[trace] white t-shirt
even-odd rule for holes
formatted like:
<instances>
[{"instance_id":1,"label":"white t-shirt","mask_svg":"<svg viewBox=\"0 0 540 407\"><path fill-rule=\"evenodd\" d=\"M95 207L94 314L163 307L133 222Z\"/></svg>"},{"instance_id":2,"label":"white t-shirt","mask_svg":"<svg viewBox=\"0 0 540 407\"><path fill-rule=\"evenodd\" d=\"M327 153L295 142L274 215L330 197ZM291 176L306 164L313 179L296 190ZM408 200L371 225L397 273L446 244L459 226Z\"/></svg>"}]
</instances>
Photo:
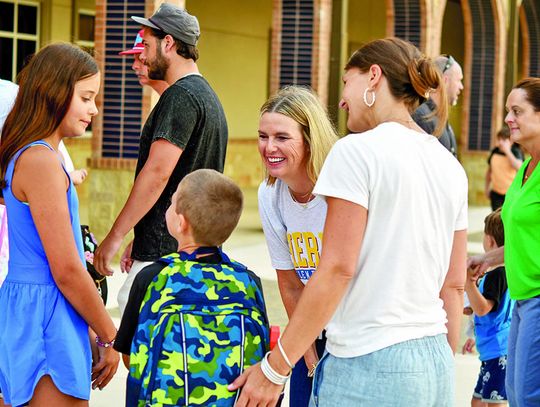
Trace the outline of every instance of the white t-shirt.
<instances>
[{"instance_id":1,"label":"white t-shirt","mask_svg":"<svg viewBox=\"0 0 540 407\"><path fill-rule=\"evenodd\" d=\"M287 185L279 179L273 186L268 186L265 181L259 186L258 195L260 216L273 267L282 270L294 270L305 285L317 267L322 249L322 238L327 206L323 198L317 196L305 205L293 201Z\"/></svg>"},{"instance_id":2,"label":"white t-shirt","mask_svg":"<svg viewBox=\"0 0 540 407\"><path fill-rule=\"evenodd\" d=\"M18 92L18 86L12 82L0 79L0 132L2 128L6 118L12 108Z\"/></svg>"},{"instance_id":3,"label":"white t-shirt","mask_svg":"<svg viewBox=\"0 0 540 407\"><path fill-rule=\"evenodd\" d=\"M59 144L58 150L61 154L64 161L64 168L65 166L67 172L70 173L74 171L75 169L73 162L65 145L62 139Z\"/></svg>"},{"instance_id":4,"label":"white t-shirt","mask_svg":"<svg viewBox=\"0 0 540 407\"><path fill-rule=\"evenodd\" d=\"M324 165L315 188L317 194L340 198L360 205L368 210L366 230L358 259L357 272L327 328L327 350L336 357L353 357L363 355L407 340L446 333L446 315L439 295L449 267L454 231L467 229L467 177L459 162L433 136L416 132L396 123L383 123L374 129L361 134L352 134L340 140L332 149Z\"/></svg>"}]
</instances>

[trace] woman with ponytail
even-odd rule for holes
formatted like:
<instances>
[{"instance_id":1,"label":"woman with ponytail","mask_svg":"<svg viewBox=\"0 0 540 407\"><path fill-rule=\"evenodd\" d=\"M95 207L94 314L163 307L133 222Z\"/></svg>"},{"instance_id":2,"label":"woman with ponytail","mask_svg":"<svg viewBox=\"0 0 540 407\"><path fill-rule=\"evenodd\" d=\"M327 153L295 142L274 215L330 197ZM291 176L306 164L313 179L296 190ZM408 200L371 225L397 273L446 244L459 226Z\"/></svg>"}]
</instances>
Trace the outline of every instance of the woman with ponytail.
<instances>
[{"instance_id":1,"label":"woman with ponytail","mask_svg":"<svg viewBox=\"0 0 540 407\"><path fill-rule=\"evenodd\" d=\"M315 186L314 193L325 197L328 206L322 254L318 268L307 284L280 342L281 346L270 353L259 366L251 367L230 388L243 387L237 406L257 405L261 406L274 405L291 366L299 360L321 330L326 326L327 338L326 353L316 368L311 405L320 406L454 406L454 353L459 337L465 276L467 229L467 180L463 168L435 137L422 131L411 118L411 112L441 85L441 77L435 66L410 43L394 38L371 41L354 53L346 66L343 78L344 86L340 106L348 112L347 126L353 133L338 141L329 153ZM439 123L446 123L446 110L438 111Z\"/></svg>"}]
</instances>

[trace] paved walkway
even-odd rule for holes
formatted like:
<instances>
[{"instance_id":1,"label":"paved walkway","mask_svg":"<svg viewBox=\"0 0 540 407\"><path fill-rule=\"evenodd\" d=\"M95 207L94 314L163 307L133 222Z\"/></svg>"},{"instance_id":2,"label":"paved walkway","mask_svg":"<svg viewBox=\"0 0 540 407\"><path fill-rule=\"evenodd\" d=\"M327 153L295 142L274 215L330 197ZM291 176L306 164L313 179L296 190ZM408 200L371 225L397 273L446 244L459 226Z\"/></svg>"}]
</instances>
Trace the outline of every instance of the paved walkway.
<instances>
[{"instance_id":1,"label":"paved walkway","mask_svg":"<svg viewBox=\"0 0 540 407\"><path fill-rule=\"evenodd\" d=\"M224 250L231 257L245 264L259 275L263 281L270 322L277 325L286 326L287 319L280 300L276 280L275 271L271 266L257 212L255 191L247 191L245 209L238 228L224 246ZM479 363L476 356L457 354L456 359L456 406L460 407L470 405L470 399L479 369ZM108 386L102 391L93 391L90 404L91 407L115 407L124 405L125 389L125 382L127 375L127 370L121 365L117 374ZM489 213L490 209L486 207L474 207L469 209L469 253L478 253L482 251L481 238L484 217ZM109 280L109 300L108 309L119 325L116 295L125 277L118 271ZM288 403L284 403L284 407L287 407Z\"/></svg>"}]
</instances>

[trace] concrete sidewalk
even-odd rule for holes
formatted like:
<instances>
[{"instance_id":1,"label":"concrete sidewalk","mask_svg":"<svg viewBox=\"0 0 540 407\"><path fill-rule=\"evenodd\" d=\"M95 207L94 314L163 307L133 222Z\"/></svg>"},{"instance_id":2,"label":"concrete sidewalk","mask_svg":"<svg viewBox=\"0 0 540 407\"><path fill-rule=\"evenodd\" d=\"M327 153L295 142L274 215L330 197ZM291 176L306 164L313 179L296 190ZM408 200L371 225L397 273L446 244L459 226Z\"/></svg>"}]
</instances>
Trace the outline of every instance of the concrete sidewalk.
<instances>
[{"instance_id":1,"label":"concrete sidewalk","mask_svg":"<svg viewBox=\"0 0 540 407\"><path fill-rule=\"evenodd\" d=\"M275 325L286 326L287 318L279 296L275 272L271 265L257 211L256 191L247 191L245 209L238 228L224 246L224 250L230 257L243 263L258 274L263 281L270 322ZM479 362L477 356L457 354L456 359L456 407L470 406L470 400L479 370ZM124 405L127 370L121 365L116 375L109 385L102 391L92 391L90 407L115 407ZM482 252L481 239L484 218L491 210L487 207L470 207L469 212L469 254ZM115 321L119 325L116 295L125 278L118 270L108 281L109 285L109 297L108 308ZM288 406L287 400L282 406Z\"/></svg>"}]
</instances>

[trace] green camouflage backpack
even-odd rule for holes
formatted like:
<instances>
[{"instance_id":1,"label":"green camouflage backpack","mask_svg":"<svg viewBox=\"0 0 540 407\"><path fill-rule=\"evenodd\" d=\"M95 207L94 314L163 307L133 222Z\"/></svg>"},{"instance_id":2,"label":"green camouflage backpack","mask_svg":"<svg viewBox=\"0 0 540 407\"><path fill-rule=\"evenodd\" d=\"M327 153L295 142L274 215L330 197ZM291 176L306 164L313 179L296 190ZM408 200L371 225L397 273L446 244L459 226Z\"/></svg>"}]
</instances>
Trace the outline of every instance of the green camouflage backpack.
<instances>
[{"instance_id":1,"label":"green camouflage backpack","mask_svg":"<svg viewBox=\"0 0 540 407\"><path fill-rule=\"evenodd\" d=\"M183 252L169 255L160 259L166 266L154 279L147 290L140 312L139 323L131 348L127 395L127 406L233 406L238 396L238 392L230 392L227 388L246 368L260 361L268 349L269 331L262 292L244 265L230 260L219 248L202 248L190 255ZM195 261L196 254L219 253L223 263L214 264Z\"/></svg>"}]
</instances>

